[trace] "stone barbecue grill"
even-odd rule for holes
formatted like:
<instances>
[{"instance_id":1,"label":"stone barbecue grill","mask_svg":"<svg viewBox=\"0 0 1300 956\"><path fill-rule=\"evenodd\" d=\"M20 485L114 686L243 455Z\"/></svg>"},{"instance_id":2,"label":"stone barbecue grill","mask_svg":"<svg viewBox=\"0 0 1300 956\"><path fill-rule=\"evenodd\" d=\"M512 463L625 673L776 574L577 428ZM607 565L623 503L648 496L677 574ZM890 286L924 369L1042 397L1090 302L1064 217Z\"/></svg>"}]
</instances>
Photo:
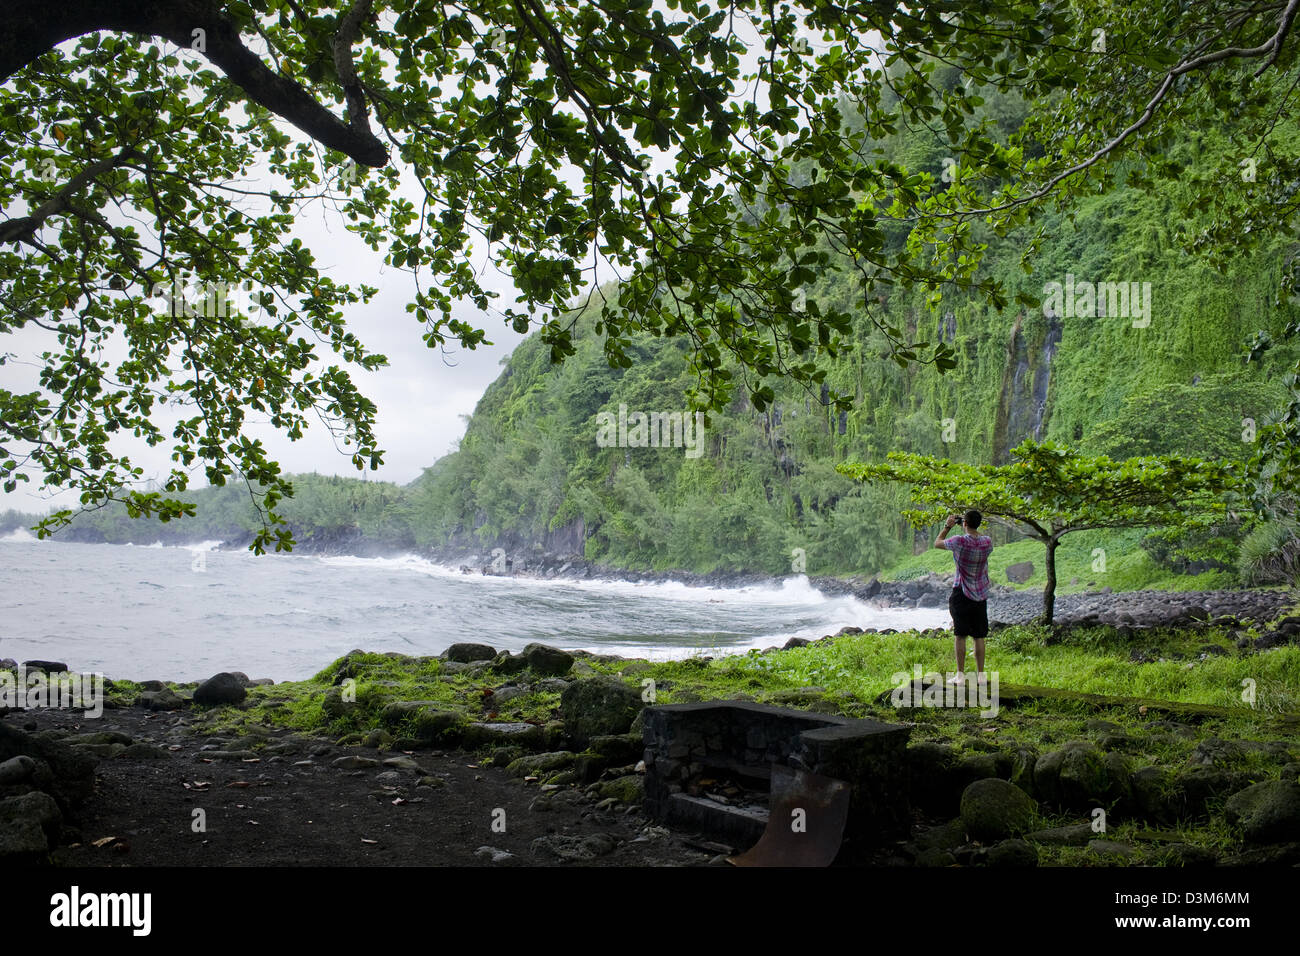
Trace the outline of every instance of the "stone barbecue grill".
<instances>
[{"instance_id":1,"label":"stone barbecue grill","mask_svg":"<svg viewBox=\"0 0 1300 956\"><path fill-rule=\"evenodd\" d=\"M888 840L908 837L911 828L906 749L911 727L736 701L711 701L650 707L644 710L645 808L649 815L663 822L707 830L748 847L757 841L767 824L767 798L774 763L845 781L852 789L840 861L850 862Z\"/></svg>"}]
</instances>

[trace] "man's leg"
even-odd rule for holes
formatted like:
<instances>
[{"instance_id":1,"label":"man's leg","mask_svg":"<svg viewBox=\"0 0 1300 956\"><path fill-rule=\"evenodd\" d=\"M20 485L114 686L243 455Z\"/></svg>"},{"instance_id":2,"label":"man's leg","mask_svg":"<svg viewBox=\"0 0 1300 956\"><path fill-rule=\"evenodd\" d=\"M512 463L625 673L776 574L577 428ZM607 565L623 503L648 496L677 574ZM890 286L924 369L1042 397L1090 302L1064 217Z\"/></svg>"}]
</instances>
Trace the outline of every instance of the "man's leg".
<instances>
[{"instance_id":1,"label":"man's leg","mask_svg":"<svg viewBox=\"0 0 1300 956\"><path fill-rule=\"evenodd\" d=\"M978 674L982 676L984 671L985 651L985 638L974 638L974 648Z\"/></svg>"},{"instance_id":2,"label":"man's leg","mask_svg":"<svg viewBox=\"0 0 1300 956\"><path fill-rule=\"evenodd\" d=\"M949 598L949 604L950 614L952 618L955 641L956 674L948 682L954 684L963 682L964 665L966 653L966 640L964 632L967 628L964 621L962 601L963 597L958 589L954 589Z\"/></svg>"}]
</instances>

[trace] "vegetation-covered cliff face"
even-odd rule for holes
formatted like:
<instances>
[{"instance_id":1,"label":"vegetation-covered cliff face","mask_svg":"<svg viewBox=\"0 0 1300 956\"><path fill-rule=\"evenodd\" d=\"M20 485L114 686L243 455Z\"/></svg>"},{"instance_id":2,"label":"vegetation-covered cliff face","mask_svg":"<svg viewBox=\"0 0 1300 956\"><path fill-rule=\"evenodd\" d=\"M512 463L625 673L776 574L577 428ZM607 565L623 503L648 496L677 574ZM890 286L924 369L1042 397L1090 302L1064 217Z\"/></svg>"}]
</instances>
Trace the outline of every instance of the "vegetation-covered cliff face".
<instances>
[{"instance_id":1,"label":"vegetation-covered cliff face","mask_svg":"<svg viewBox=\"0 0 1300 956\"><path fill-rule=\"evenodd\" d=\"M877 460L896 449L974 462L1002 462L1024 437L1055 439L1114 456L1166 453L1247 456L1252 429L1284 400L1277 376L1289 356L1278 352L1265 367L1244 365L1245 346L1256 329L1280 330L1286 320L1275 294L1287 249L1238 263L1229 274L1214 274L1176 251L1168 203L1130 187L1090 200L1073 217L1046 220L1031 275L1020 269L1026 236L992 245L987 265L1009 288L1041 298L1051 281L1076 294L1064 310L991 309L984 301L948 297L933 311L921 290L866 304L894 322L923 327L957 346L959 366L945 375L924 367L901 368L879 356L880 343L861 321L855 345L828 366L827 384L856 394L855 410L836 416L822 407L821 397L774 384L778 401L762 414L741 400L708 423L700 458L681 447L599 447L599 413L684 411L684 349L677 343L646 338L631 369L609 369L590 321L582 320L577 355L555 368L535 340L524 341L475 411L459 450L438 462L414 486L419 543L571 551L585 537L585 557L613 565L702 570L724 567L812 573L877 570L910 552L913 535L897 515L904 503L896 489L857 486L832 470L844 459ZM1124 304L1104 289L1085 315L1086 283L1123 283L1141 296L1149 282L1151 310L1114 314ZM824 302L849 294L834 275L825 275L807 293Z\"/></svg>"}]
</instances>

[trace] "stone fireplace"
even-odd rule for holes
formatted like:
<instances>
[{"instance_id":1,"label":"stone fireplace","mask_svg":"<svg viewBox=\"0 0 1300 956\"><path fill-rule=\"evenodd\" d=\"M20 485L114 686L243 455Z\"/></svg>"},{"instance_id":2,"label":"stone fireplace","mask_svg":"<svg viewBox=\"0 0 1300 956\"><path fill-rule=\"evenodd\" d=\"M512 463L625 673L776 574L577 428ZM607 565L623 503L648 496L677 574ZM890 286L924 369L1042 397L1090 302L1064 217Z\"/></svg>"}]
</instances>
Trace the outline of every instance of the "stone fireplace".
<instances>
[{"instance_id":1,"label":"stone fireplace","mask_svg":"<svg viewBox=\"0 0 1300 956\"><path fill-rule=\"evenodd\" d=\"M767 802L774 763L847 782L851 786L848 818L838 862L852 862L886 841L909 836L911 828L906 747L911 728L734 700L647 707L643 712L646 773L644 806L649 815L663 822L702 829L729 839L743 849L755 843L767 825Z\"/></svg>"}]
</instances>

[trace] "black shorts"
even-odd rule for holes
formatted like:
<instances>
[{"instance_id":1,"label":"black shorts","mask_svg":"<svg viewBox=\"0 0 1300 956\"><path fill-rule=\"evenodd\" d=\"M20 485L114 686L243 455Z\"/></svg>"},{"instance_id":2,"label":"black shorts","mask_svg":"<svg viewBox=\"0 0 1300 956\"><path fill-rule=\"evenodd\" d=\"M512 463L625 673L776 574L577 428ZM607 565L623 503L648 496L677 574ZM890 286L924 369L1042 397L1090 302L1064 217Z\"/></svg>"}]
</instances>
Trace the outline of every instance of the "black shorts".
<instances>
[{"instance_id":1,"label":"black shorts","mask_svg":"<svg viewBox=\"0 0 1300 956\"><path fill-rule=\"evenodd\" d=\"M953 622L954 635L960 637L986 638L988 632L987 601L974 601L967 597L959 586L952 590L949 600L949 608Z\"/></svg>"}]
</instances>

